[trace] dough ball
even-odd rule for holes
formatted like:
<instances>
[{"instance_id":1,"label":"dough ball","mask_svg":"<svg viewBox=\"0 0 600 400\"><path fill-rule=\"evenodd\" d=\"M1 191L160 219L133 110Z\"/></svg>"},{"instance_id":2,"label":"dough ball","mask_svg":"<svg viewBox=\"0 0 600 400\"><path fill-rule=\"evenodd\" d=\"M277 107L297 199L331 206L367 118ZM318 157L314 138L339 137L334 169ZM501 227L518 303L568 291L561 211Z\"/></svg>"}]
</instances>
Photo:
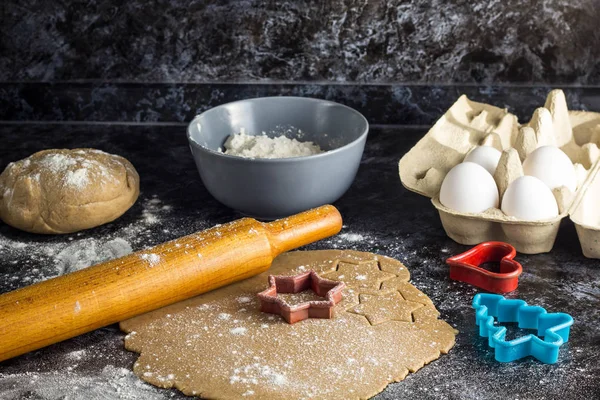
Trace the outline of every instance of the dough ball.
<instances>
[{"instance_id":1,"label":"dough ball","mask_svg":"<svg viewBox=\"0 0 600 400\"><path fill-rule=\"evenodd\" d=\"M120 216L134 204L139 194L139 175L131 163L122 157L93 149L52 149L38 152L24 159L9 164L0 176L0 218L9 225L28 232L48 234L70 233L98 226L112 221Z\"/></svg>"}]
</instances>

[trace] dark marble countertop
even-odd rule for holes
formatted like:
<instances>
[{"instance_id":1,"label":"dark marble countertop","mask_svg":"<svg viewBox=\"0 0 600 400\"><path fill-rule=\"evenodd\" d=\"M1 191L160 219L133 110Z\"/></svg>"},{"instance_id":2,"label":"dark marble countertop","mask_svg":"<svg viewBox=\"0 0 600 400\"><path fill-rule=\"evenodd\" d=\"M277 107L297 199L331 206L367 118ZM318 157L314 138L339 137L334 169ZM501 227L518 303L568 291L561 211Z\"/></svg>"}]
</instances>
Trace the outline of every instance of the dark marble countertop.
<instances>
[{"instance_id":1,"label":"dark marble countertop","mask_svg":"<svg viewBox=\"0 0 600 400\"><path fill-rule=\"evenodd\" d=\"M427 199L404 189L398 178L397 161L425 132L418 128L373 127L359 173L352 187L336 204L345 219L342 235L311 245L309 249L348 248L379 253L399 259L410 269L413 283L431 297L445 319L460 331L456 344L450 353L396 384L389 385L377 398L462 399L496 398L527 399L571 399L594 398L600 393L600 335L598 322L600 305L600 262L582 257L573 223L564 221L552 253L520 257L524 270L518 290L510 294L551 311L568 312L575 318L569 343L562 347L558 364L544 365L530 358L506 364L496 362L484 339L478 336L471 301L477 290L465 284L450 281L444 259L467 249L446 237L436 212ZM136 205L116 222L92 230L65 236L41 236L26 234L0 224L0 294L127 251L140 249L240 217L211 198L201 183L187 145L183 125L39 124L0 124L0 167L44 148L61 147L94 147L127 157L141 174L141 195ZM130 372L137 355L123 349L123 335L115 325L0 363L0 399L151 399L186 398L177 391L157 389L141 381ZM523 334L515 329L508 332L513 336Z\"/></svg>"},{"instance_id":2,"label":"dark marble countertop","mask_svg":"<svg viewBox=\"0 0 600 400\"><path fill-rule=\"evenodd\" d=\"M55 81L90 79L147 82L181 80L185 81L288 80L325 80L367 82L554 82L586 84L600 84L600 38L597 34L597 22L600 16L597 0L557 0L540 3L509 0L491 4L485 0L388 1L332 0L322 2L278 0L173 0L156 2L154 7L145 7L145 1L106 2L41 0L5 0L2 4L2 34L0 38L0 80Z\"/></svg>"}]
</instances>

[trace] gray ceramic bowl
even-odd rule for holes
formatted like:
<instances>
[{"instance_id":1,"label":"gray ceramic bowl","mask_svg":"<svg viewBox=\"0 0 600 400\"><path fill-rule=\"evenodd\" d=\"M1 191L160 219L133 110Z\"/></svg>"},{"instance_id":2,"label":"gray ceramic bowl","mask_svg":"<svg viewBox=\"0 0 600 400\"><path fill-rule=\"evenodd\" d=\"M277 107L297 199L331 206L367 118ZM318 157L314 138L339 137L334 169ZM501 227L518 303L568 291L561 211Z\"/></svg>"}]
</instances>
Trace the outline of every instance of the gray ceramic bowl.
<instances>
[{"instance_id":1,"label":"gray ceramic bowl","mask_svg":"<svg viewBox=\"0 0 600 400\"><path fill-rule=\"evenodd\" d=\"M353 181L358 170L368 132L368 122L360 113L350 108L333 102L317 99L297 97L268 97L238 101L215 107L195 117L189 125L187 134L193 156L205 187L220 202L247 215L265 219L276 219L335 201L345 193ZM290 137L297 135L298 129L303 133L299 140L316 142L326 152L311 156L280 159L253 159L227 155L219 152L228 136L240 132L243 127L248 135L265 133L270 136L283 133Z\"/></svg>"}]
</instances>

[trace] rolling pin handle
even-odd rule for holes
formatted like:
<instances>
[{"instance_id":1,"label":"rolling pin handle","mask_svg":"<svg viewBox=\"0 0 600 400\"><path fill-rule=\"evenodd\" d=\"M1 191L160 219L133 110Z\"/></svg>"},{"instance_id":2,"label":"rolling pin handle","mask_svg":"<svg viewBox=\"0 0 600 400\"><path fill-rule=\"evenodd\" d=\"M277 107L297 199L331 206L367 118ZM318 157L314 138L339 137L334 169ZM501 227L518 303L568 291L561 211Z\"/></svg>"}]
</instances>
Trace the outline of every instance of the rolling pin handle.
<instances>
[{"instance_id":1,"label":"rolling pin handle","mask_svg":"<svg viewBox=\"0 0 600 400\"><path fill-rule=\"evenodd\" d=\"M338 210L332 205L326 205L285 218L280 219L264 225L268 233L273 257L285 252L314 242L337 234L342 228L342 217Z\"/></svg>"}]
</instances>

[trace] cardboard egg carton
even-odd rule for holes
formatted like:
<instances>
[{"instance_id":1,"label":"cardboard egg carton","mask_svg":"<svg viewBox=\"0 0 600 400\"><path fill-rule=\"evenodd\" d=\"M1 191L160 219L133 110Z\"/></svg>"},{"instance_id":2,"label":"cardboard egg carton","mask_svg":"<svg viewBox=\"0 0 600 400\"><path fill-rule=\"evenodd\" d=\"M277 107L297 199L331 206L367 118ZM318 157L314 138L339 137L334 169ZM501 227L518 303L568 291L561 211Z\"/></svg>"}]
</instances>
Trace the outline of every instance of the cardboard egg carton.
<instances>
[{"instance_id":1,"label":"cardboard egg carton","mask_svg":"<svg viewBox=\"0 0 600 400\"><path fill-rule=\"evenodd\" d=\"M471 245L490 240L510 242L519 252L530 254L547 252L552 249L561 220L570 214L576 225L582 246L594 247L596 251L584 250L584 254L589 257L600 257L600 210L591 203L600 200L600 173L597 173L600 156L600 113L568 110L564 93L560 90L554 90L549 93L544 107L537 108L528 124L519 124L517 117L506 110L487 104L470 101L465 95L461 96L427 133L399 162L400 180L407 189L431 198L433 204L439 212L443 226L448 236L459 243ZM506 215L498 208L491 208L481 213L462 213L443 206L439 200L440 187L447 172L463 160L472 149L482 145L492 146L503 152L494 176L501 198L510 183L523 175L522 162L535 148L546 145L555 145L565 152L574 164L577 177L577 188L574 194L566 186L552 190L559 208L559 216L548 220L525 221ZM590 235L598 235L594 243Z\"/></svg>"},{"instance_id":2,"label":"cardboard egg carton","mask_svg":"<svg viewBox=\"0 0 600 400\"><path fill-rule=\"evenodd\" d=\"M574 222L582 249L584 256L591 258L600 258L600 209L597 204L600 198L600 163L596 163L591 172L587 184L579 192L570 211L570 219Z\"/></svg>"}]
</instances>

